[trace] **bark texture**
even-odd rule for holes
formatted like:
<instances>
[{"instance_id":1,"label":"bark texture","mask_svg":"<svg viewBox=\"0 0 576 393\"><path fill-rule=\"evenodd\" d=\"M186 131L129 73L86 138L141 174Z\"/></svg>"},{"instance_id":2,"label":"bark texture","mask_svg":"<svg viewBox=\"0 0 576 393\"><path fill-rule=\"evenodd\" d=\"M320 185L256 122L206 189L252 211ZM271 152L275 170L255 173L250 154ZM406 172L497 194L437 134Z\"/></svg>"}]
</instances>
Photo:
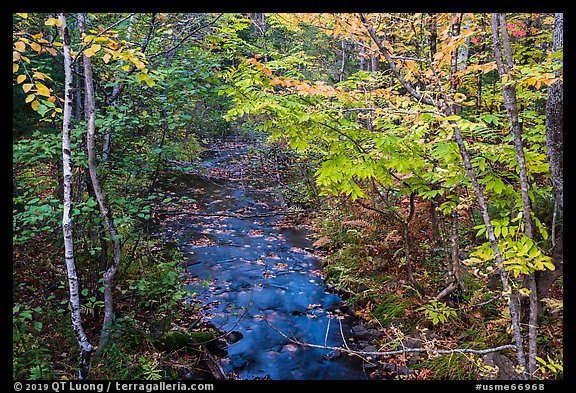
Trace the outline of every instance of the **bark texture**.
<instances>
[{"instance_id":1,"label":"bark texture","mask_svg":"<svg viewBox=\"0 0 576 393\"><path fill-rule=\"evenodd\" d=\"M105 272L103 276L104 280L104 319L97 350L96 357L101 355L108 341L114 313L113 284L113 280L121 261L122 247L116 227L109 207L106 201L98 178L97 169L95 141L95 98L92 71L92 67L90 58L83 53L84 74L85 88L85 110L87 121L86 145L88 157L88 167L95 195L98 202L101 213L104 218L108 232L113 243L114 254L112 264ZM85 19L85 14L79 13L78 18L80 33L86 32Z\"/></svg>"},{"instance_id":2,"label":"bark texture","mask_svg":"<svg viewBox=\"0 0 576 393\"><path fill-rule=\"evenodd\" d=\"M546 271L542 272L537 275L537 286L540 297L545 297L549 290L557 279L563 275L563 81L558 78L548 89L548 96L546 108L546 139L547 153L554 195L557 214L557 230L553 229L553 240L552 261L556 268L554 271ZM554 52L563 51L563 14L558 12L555 16L555 23L553 47ZM559 70L555 75L559 77L563 74Z\"/></svg>"},{"instance_id":3,"label":"bark texture","mask_svg":"<svg viewBox=\"0 0 576 393\"><path fill-rule=\"evenodd\" d=\"M65 80L62 144L63 170L63 206L62 230L64 238L65 262L67 270L69 291L69 299L72 325L78 343L80 347L80 356L78 378L83 381L88 378L90 359L93 348L84 331L81 318L78 279L74 257L72 222L71 217L71 190L72 182L70 134L72 126L71 120L73 105L73 91L72 62L70 48L70 37L64 14L58 13L60 24L59 30L63 43L63 53Z\"/></svg>"}]
</instances>

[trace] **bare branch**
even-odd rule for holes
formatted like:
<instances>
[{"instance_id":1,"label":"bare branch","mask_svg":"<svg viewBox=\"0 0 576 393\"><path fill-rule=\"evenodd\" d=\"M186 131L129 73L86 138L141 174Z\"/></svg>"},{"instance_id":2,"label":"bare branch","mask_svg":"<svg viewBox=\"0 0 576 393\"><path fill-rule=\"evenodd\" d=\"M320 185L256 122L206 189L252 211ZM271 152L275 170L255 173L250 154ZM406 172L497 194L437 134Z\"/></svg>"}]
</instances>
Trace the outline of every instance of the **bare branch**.
<instances>
[{"instance_id":1,"label":"bare branch","mask_svg":"<svg viewBox=\"0 0 576 393\"><path fill-rule=\"evenodd\" d=\"M292 343L307 347L329 350L335 350L355 355L362 356L366 355L373 356L388 356L406 353L416 353L423 352L439 354L444 354L467 353L479 355L510 349L515 349L516 345L509 344L491 348L479 350L466 348L446 349L447 350L430 348L404 348L400 350L384 351L363 351L350 349L345 343L346 347L339 347L306 343L304 342L288 336L282 332L265 320L266 323L274 330Z\"/></svg>"}]
</instances>

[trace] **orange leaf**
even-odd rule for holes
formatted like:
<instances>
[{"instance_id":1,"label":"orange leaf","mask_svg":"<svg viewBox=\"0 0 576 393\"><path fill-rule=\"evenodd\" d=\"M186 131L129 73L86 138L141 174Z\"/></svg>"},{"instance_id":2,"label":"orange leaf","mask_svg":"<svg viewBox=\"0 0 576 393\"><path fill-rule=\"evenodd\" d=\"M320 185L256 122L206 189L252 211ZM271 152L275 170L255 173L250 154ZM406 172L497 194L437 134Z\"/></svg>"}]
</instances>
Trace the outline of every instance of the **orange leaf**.
<instances>
[{"instance_id":1,"label":"orange leaf","mask_svg":"<svg viewBox=\"0 0 576 393\"><path fill-rule=\"evenodd\" d=\"M40 53L42 49L42 48L38 43L34 42L32 42L31 44L30 42L30 47L34 50Z\"/></svg>"},{"instance_id":2,"label":"orange leaf","mask_svg":"<svg viewBox=\"0 0 576 393\"><path fill-rule=\"evenodd\" d=\"M18 76L17 79L17 83L19 84L23 82L26 78L26 76L22 74Z\"/></svg>"},{"instance_id":3,"label":"orange leaf","mask_svg":"<svg viewBox=\"0 0 576 393\"><path fill-rule=\"evenodd\" d=\"M21 41L19 41L15 43L14 44L15 49L19 52L24 52L25 50L25 43Z\"/></svg>"},{"instance_id":4,"label":"orange leaf","mask_svg":"<svg viewBox=\"0 0 576 393\"><path fill-rule=\"evenodd\" d=\"M22 87L24 92L27 93L28 93L28 92L34 85L31 83L26 83L28 84L23 84Z\"/></svg>"}]
</instances>

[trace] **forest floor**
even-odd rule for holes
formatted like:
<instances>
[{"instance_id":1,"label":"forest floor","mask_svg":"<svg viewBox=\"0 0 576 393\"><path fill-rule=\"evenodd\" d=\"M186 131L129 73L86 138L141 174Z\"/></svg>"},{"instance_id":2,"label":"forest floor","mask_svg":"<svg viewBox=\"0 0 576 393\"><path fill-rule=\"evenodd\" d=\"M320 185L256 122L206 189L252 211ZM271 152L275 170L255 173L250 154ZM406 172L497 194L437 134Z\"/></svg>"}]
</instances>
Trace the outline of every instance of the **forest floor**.
<instances>
[{"instance_id":1,"label":"forest floor","mask_svg":"<svg viewBox=\"0 0 576 393\"><path fill-rule=\"evenodd\" d=\"M360 368L369 379L478 379L485 378L514 379L515 355L510 350L482 357L465 354L442 356L426 351L385 356L362 354L403 348L426 349L483 348L510 343L504 302L496 301L449 318L445 323L436 324L427 319L421 309L427 301L409 286L402 266L394 262L399 250L397 237L392 227L382 235L382 223L372 220L367 211L338 207L338 201L329 201L316 212L295 206L289 207L277 180L290 175L267 165L264 153L256 146L239 160L184 176L232 181L268 190L277 196L274 212L282 211L274 224L280 228L302 228L312 232L315 241L312 252L322 265L318 275L330 293L336 294L345 300L331 313L353 321L343 348L359 352ZM121 378L125 376L191 379L239 379L238 373L225 371L231 362L226 349L239 340L232 330L222 330L206 316L206 305L192 301L188 303L179 302L158 314L142 306L140 315L134 317L133 329L146 331L146 339L135 334L136 343L118 342L110 351L107 363L97 365L93 371L95 378ZM76 357L72 330L69 326L66 303L67 291L62 279L65 273L58 257L62 252L49 237L38 236L27 244L13 249L13 302L21 306L13 312L18 324L14 338L14 360L38 378L72 378ZM559 281L545 303L539 342L544 359L547 352L553 353L563 346L563 286ZM423 224L414 230L418 237L415 259L419 261L416 277L426 282L429 288L437 291L442 288L442 256L429 246L430 228ZM202 213L201 208L194 200L174 200L155 206L157 227L170 228L166 221ZM481 302L498 293L497 287L478 298L479 288L473 272L465 271L469 291L446 298L450 307L465 309L470 302ZM90 336L97 337L99 315L97 307L83 309ZM129 308L134 305L134 295L124 291L116 303L120 314L132 315ZM170 326L151 339L152 323L160 316L168 318ZM127 360L132 355L133 366L111 371L111 363ZM241 142L207 146L214 150L233 147ZM348 357L344 350L330 352L331 359ZM178 268L181 280L192 280L181 264ZM423 207L416 214L420 224L428 220ZM554 378L553 372L544 370L539 378ZM194 246L201 246L202 239L193 239ZM181 168L167 172L178 175ZM257 376L252 379L266 379L266 376ZM36 323L31 327L32 314ZM290 353L295 347L285 347Z\"/></svg>"}]
</instances>

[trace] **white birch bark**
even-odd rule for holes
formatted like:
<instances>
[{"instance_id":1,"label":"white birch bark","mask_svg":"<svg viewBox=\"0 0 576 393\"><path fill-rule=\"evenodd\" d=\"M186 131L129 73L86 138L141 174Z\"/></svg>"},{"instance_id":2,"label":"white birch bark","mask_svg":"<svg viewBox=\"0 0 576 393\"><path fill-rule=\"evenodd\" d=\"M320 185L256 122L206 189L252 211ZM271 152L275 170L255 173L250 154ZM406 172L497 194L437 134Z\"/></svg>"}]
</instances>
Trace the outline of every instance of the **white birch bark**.
<instances>
[{"instance_id":1,"label":"white birch bark","mask_svg":"<svg viewBox=\"0 0 576 393\"><path fill-rule=\"evenodd\" d=\"M87 380L91 354L93 349L83 329L80 311L79 286L74 257L71 211L71 189L72 181L71 160L70 133L72 126L71 122L73 102L73 86L70 44L70 38L64 14L58 13L58 19L61 24L59 28L63 43L63 50L65 79L63 121L62 146L64 188L62 225L64 238L65 260L67 270L69 291L69 298L72 324L81 352L80 357L78 378Z\"/></svg>"}]
</instances>

